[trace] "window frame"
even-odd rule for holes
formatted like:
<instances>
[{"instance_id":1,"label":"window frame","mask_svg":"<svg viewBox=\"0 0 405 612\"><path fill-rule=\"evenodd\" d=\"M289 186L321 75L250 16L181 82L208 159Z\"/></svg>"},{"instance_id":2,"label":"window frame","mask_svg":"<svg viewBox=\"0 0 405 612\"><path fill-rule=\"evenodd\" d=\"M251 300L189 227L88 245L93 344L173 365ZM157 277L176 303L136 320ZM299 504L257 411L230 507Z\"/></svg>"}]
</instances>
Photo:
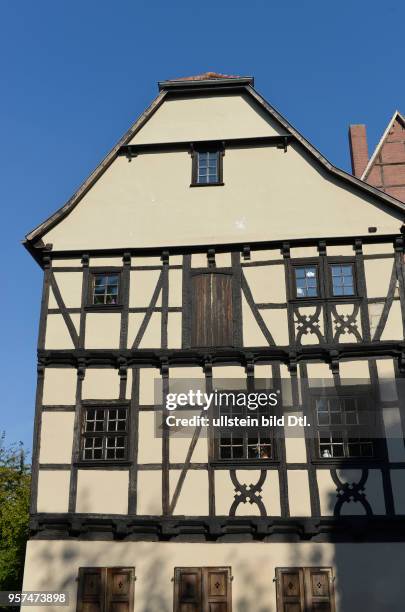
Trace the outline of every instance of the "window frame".
<instances>
[{"instance_id":1,"label":"window frame","mask_svg":"<svg viewBox=\"0 0 405 612\"><path fill-rule=\"evenodd\" d=\"M288 286L289 290L289 301L297 304L314 303L324 301L335 303L353 302L357 302L363 298L359 290L359 282L356 261L355 257L349 256L330 257L326 256L324 257L296 258L291 258L289 262ZM353 283L354 293L351 295L334 296L333 292L332 265L351 265L353 274ZM309 296L299 297L297 293L296 274L296 268L315 267L317 276L318 295L313 297Z\"/></svg>"},{"instance_id":2,"label":"window frame","mask_svg":"<svg viewBox=\"0 0 405 612\"><path fill-rule=\"evenodd\" d=\"M223 158L225 154L225 151L223 143L217 142L209 142L205 143L195 143L191 145L192 170L190 187L224 186L223 177ZM218 179L217 181L208 183L198 182L198 172L199 168L198 157L200 153L218 153L217 168L217 175Z\"/></svg>"},{"instance_id":3,"label":"window frame","mask_svg":"<svg viewBox=\"0 0 405 612\"><path fill-rule=\"evenodd\" d=\"M87 291L86 311L102 312L115 312L123 308L122 299L122 268L114 267L102 267L98 268L89 268L89 275ZM95 278L98 276L114 276L112 275L118 276L118 281L117 304L104 304L106 303L97 304L93 303Z\"/></svg>"},{"instance_id":4,"label":"window frame","mask_svg":"<svg viewBox=\"0 0 405 612\"><path fill-rule=\"evenodd\" d=\"M82 402L80 418L79 441L79 455L77 463L80 465L103 466L130 465L131 447L130 412L130 401L116 400L107 401L99 400L86 400ZM98 437L102 438L102 446L103 454L106 449L105 445L105 441L108 436L125 437L125 457L116 459L104 457L100 459L84 458L84 444L86 439L92 437ZM104 410L103 424L107 422L107 418L106 414L109 410L120 409L126 409L125 431L111 431L110 433L106 427L101 431L97 432L85 431L87 409Z\"/></svg>"},{"instance_id":5,"label":"window frame","mask_svg":"<svg viewBox=\"0 0 405 612\"><path fill-rule=\"evenodd\" d=\"M328 297L332 300L343 301L352 301L353 299L360 298L359 292L355 257L343 257L336 258L327 258L327 265L326 284ZM353 286L354 292L352 295L334 295L333 290L333 285L332 266L337 266L335 265L344 266L350 265L352 269Z\"/></svg>"},{"instance_id":6,"label":"window frame","mask_svg":"<svg viewBox=\"0 0 405 612\"><path fill-rule=\"evenodd\" d=\"M293 299L300 303L316 301L326 298L323 285L323 281L320 269L320 262L314 259L304 259L300 260L291 260L291 272L290 276L291 294ZM318 294L317 296L298 296L297 291L297 284L296 269L301 268L308 268L310 267L314 267L316 271L317 286Z\"/></svg>"},{"instance_id":7,"label":"window frame","mask_svg":"<svg viewBox=\"0 0 405 612\"><path fill-rule=\"evenodd\" d=\"M311 388L309 391L309 410L308 420L316 432L316 436L312 437L310 446L311 450L311 462L320 465L339 465L349 466L356 465L373 464L387 460L387 450L384 437L384 428L382 412L374 393L371 385L364 385L365 389L359 389L358 386L348 385L337 387ZM361 427L361 425L344 424L322 425L318 425L317 415L316 400L324 397L329 399L340 397L344 399L365 399L373 403L373 408L376 414L375 432L380 434L377 438L376 434L370 438L373 442L373 456L360 456L322 457L320 451L320 433L324 432L325 436L330 435L334 432L342 432L343 443L344 447L350 437L356 438L356 427Z\"/></svg>"},{"instance_id":8,"label":"window frame","mask_svg":"<svg viewBox=\"0 0 405 612\"><path fill-rule=\"evenodd\" d=\"M247 441L249 437L255 437L254 435L249 436L249 430L245 429L241 434L243 442L242 446L247 455L240 458L222 458L220 454L221 443L220 428L213 437L213 458L210 464L214 466L230 467L251 466L255 467L278 464L280 463L279 439L275 434L275 427L269 427L266 437L271 440L272 452L272 457L268 458L247 457L248 444ZM238 389L234 390L230 389L222 389L221 391L225 393L261 393L269 392L269 390L262 390L258 389L247 391L249 390ZM281 413L278 404L270 412L270 406L266 416L279 417ZM244 406L244 412L240 415L243 419L246 415L254 417L258 412L255 410L250 411ZM221 415L220 406L216 406L215 419ZM256 432L257 430L250 429L250 433ZM229 436L234 435L233 432L229 432Z\"/></svg>"}]
</instances>

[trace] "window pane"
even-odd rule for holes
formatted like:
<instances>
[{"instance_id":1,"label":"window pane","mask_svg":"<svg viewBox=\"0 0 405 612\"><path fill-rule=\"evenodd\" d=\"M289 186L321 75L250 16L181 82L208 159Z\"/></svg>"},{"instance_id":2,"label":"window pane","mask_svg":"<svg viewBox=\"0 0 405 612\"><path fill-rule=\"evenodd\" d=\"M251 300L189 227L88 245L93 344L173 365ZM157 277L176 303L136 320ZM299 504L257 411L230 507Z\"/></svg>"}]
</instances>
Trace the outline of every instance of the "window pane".
<instances>
[{"instance_id":1,"label":"window pane","mask_svg":"<svg viewBox=\"0 0 405 612\"><path fill-rule=\"evenodd\" d=\"M219 156L219 152L197 152L197 183L217 183L219 180L218 172Z\"/></svg>"},{"instance_id":2,"label":"window pane","mask_svg":"<svg viewBox=\"0 0 405 612\"><path fill-rule=\"evenodd\" d=\"M229 446L225 446L227 447L221 447L220 450L220 454L221 458L226 459L230 459L231 457L231 447Z\"/></svg>"},{"instance_id":3,"label":"window pane","mask_svg":"<svg viewBox=\"0 0 405 612\"><path fill-rule=\"evenodd\" d=\"M232 449L233 454L233 458L237 459L239 458L243 458L243 446L233 446Z\"/></svg>"},{"instance_id":4,"label":"window pane","mask_svg":"<svg viewBox=\"0 0 405 612\"><path fill-rule=\"evenodd\" d=\"M94 276L94 279L92 301L93 304L116 304L118 300L119 275L115 274L98 274Z\"/></svg>"},{"instance_id":5,"label":"window pane","mask_svg":"<svg viewBox=\"0 0 405 612\"><path fill-rule=\"evenodd\" d=\"M253 445L255 446L248 446L248 458L259 458L259 446L257 445Z\"/></svg>"},{"instance_id":6,"label":"window pane","mask_svg":"<svg viewBox=\"0 0 405 612\"><path fill-rule=\"evenodd\" d=\"M350 295L354 295L354 290L353 267L350 263L347 265L331 265L332 285L333 295L337 296Z\"/></svg>"},{"instance_id":7,"label":"window pane","mask_svg":"<svg viewBox=\"0 0 405 612\"><path fill-rule=\"evenodd\" d=\"M318 293L317 288L317 270L315 266L302 266L298 267L295 267L295 275L296 293L297 297L317 297Z\"/></svg>"}]
</instances>

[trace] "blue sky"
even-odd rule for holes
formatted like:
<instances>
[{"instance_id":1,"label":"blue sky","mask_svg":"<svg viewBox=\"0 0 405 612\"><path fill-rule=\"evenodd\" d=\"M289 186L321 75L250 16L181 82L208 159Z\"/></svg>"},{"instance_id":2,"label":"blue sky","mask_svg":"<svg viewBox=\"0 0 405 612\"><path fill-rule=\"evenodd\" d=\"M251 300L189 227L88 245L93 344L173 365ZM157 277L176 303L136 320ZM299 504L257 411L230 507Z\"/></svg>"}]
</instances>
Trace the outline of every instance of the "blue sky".
<instances>
[{"instance_id":1,"label":"blue sky","mask_svg":"<svg viewBox=\"0 0 405 612\"><path fill-rule=\"evenodd\" d=\"M375 145L396 107L405 112L405 81L403 74L405 6L399 1L324 2L319 0L283 2L226 0L185 1L103 0L2 0L0 7L0 64L1 84L0 107L0 186L5 264L2 270L1 330L2 334L0 431L5 428L9 442L21 440L31 448L36 366L35 355L42 273L19 242L26 233L64 203L157 93L156 81L209 71L255 76L256 89L336 165L349 170L348 123L367 123L370 148Z\"/></svg>"}]
</instances>

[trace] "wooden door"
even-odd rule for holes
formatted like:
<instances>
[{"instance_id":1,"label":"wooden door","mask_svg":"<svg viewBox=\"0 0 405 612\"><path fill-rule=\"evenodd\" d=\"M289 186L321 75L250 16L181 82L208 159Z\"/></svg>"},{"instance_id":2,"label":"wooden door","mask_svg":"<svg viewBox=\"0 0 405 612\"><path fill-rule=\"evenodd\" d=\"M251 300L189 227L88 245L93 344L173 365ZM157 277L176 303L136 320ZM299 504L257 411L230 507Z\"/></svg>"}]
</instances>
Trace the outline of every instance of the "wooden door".
<instances>
[{"instance_id":1,"label":"wooden door","mask_svg":"<svg viewBox=\"0 0 405 612\"><path fill-rule=\"evenodd\" d=\"M192 310L191 325L191 344L193 347L233 346L233 314L232 291L232 275L218 272L215 273L203 273L192 276L192 299L191 306Z\"/></svg>"}]
</instances>

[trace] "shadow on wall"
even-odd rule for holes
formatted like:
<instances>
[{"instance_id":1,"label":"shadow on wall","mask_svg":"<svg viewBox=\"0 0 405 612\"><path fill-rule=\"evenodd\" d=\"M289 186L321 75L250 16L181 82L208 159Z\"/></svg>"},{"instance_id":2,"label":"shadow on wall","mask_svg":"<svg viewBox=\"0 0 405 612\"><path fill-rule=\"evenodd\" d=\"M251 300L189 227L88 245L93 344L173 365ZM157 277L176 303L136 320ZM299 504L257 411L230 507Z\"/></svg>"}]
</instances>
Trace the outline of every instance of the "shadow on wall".
<instances>
[{"instance_id":1,"label":"shadow on wall","mask_svg":"<svg viewBox=\"0 0 405 612\"><path fill-rule=\"evenodd\" d=\"M234 583L233 612L276 612L275 589L273 583L274 569L266 576L262 575L269 570L268 558L272 558L275 566L306 567L332 567L335 578L336 612L357 612L362 609L371 612L403 612L405 596L404 581L402 576L405 565L405 547L403 543L371 544L359 542L352 543L325 544L313 542L301 542L285 544L283 559L278 562L272 542L260 544L260 552L255 564L244 557L243 547L250 544L234 544L223 560L224 564L232 566L232 572L239 584ZM135 604L135 612L172 612L172 601L173 583L169 581L173 574L174 560L159 547L144 546L139 542L138 557L142 566L142 582L135 583L135 603L138 594L143 602L142 606ZM46 590L50 584L62 590L72 590L72 584L77 585L77 568L83 563L80 550L74 542L65 541L63 547L44 547L39 558L34 559L34 563L46 570L36 588ZM90 546L86 551L86 566L96 566L114 565L113 558L108 559L109 542L104 542L104 546L95 550ZM357 508L349 509L359 502L352 502L343 509L345 516L352 515L358 518ZM337 494L333 492L328 497L329 510L332 516ZM66 568L55 586L55 575L61 566ZM74 610L76 602L72 600L70 609ZM195 566L200 563L196 552Z\"/></svg>"},{"instance_id":2,"label":"shadow on wall","mask_svg":"<svg viewBox=\"0 0 405 612\"><path fill-rule=\"evenodd\" d=\"M309 565L329 566L333 568L336 605L337 612L348 612L362 610L369 612L403 612L404 608L405 592L402 575L405 564L405 547L403 543L363 543L359 534L359 541L352 543L342 543L332 544L332 553L327 560L320 549L313 552ZM357 518L367 513L361 503L352 500L344 503L341 509L341 516ZM328 500L329 512L333 515L337 497L336 493L331 493ZM299 555L301 548L297 546L295 552L295 558L297 565L301 565ZM367 498L367 484L365 490Z\"/></svg>"},{"instance_id":3,"label":"shadow on wall","mask_svg":"<svg viewBox=\"0 0 405 612\"><path fill-rule=\"evenodd\" d=\"M257 577L257 573L256 568L252 568L250 562L238 561L232 564L232 560L229 561L232 566L232 574L237 576L239 581L244 585L244 591L242 595L239 595L237 599L233 598L233 610L236 612L276 612L276 603L272 604L269 597L269 588L263 583L258 584ZM272 580L271 576L268 580Z\"/></svg>"},{"instance_id":4,"label":"shadow on wall","mask_svg":"<svg viewBox=\"0 0 405 612\"><path fill-rule=\"evenodd\" d=\"M143 609L142 612L171 612L173 606L168 604L168 594L167 590L171 587L166 584L166 577L167 561L156 555L155 558L148 561L148 565L145 573L143 589L145 593L149 593L148 600ZM172 589L174 583L170 583Z\"/></svg>"}]
</instances>

